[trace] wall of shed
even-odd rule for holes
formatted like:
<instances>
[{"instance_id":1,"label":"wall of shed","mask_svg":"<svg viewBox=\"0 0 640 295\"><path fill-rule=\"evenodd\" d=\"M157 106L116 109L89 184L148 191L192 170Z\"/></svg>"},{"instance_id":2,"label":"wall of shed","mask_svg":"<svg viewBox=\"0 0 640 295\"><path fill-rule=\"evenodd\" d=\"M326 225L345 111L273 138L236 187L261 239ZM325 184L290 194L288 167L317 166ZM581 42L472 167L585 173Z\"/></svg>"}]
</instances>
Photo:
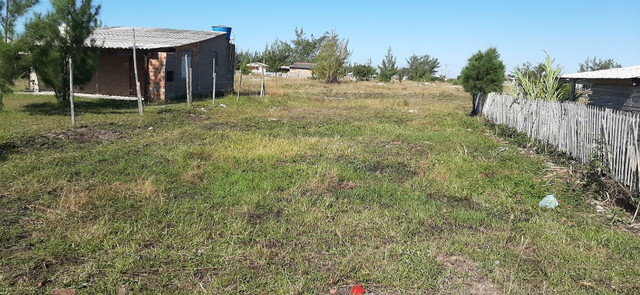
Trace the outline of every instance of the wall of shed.
<instances>
[{"instance_id":1,"label":"wall of shed","mask_svg":"<svg viewBox=\"0 0 640 295\"><path fill-rule=\"evenodd\" d=\"M216 93L233 91L234 83L234 73L235 49L234 45L229 43L224 34L220 36L198 43L183 46L175 48L175 52L168 53L166 59L166 73L172 72L173 80L166 78L165 98L171 100L186 99L186 81L184 77L181 77L181 67L185 54L187 54L192 57L192 93L194 97L204 97L211 96L213 89L213 60L214 54L217 54L216 74L217 72L216 87Z\"/></svg>"},{"instance_id":2,"label":"wall of shed","mask_svg":"<svg viewBox=\"0 0 640 295\"><path fill-rule=\"evenodd\" d=\"M640 113L640 101L639 86L633 86L630 79L611 79L609 80L590 80L592 93L589 95L588 104L614 109Z\"/></svg>"},{"instance_id":3,"label":"wall of shed","mask_svg":"<svg viewBox=\"0 0 640 295\"><path fill-rule=\"evenodd\" d=\"M102 50L100 57L100 62L95 74L89 82L82 86L79 90L84 93L95 94L101 94L119 96L129 96L131 92L129 72L130 71L132 55L119 54L117 50Z\"/></svg>"},{"instance_id":4,"label":"wall of shed","mask_svg":"<svg viewBox=\"0 0 640 295\"><path fill-rule=\"evenodd\" d=\"M291 78L308 78L312 76L312 70L306 69L291 69L288 76Z\"/></svg>"},{"instance_id":5,"label":"wall of shed","mask_svg":"<svg viewBox=\"0 0 640 295\"><path fill-rule=\"evenodd\" d=\"M156 53L151 53L149 58L148 67L149 78L148 93L148 99L151 101L166 100L165 92L166 82L165 77L167 52L158 52Z\"/></svg>"}]
</instances>

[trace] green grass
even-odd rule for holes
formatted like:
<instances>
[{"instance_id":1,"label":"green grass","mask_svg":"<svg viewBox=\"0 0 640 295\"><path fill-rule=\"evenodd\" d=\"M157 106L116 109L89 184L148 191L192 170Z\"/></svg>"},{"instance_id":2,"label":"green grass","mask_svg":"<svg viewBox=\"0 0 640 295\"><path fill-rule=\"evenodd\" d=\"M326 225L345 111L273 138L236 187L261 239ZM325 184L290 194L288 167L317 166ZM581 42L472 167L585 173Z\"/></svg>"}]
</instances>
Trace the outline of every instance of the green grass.
<instances>
[{"instance_id":1,"label":"green grass","mask_svg":"<svg viewBox=\"0 0 640 295\"><path fill-rule=\"evenodd\" d=\"M467 116L469 98L457 89L417 90L404 83L396 87L359 83L351 90L341 84L335 91L315 82L283 85L281 95L262 97L227 97L216 101L228 107L211 107L211 101L197 102L192 109L183 104L148 105L142 118L138 116L135 103L80 99L77 104L79 128L71 129L67 108L56 105L54 98L16 95L5 97L5 109L0 115L0 294L51 293L52 289L75 289L81 294L115 294L122 288L133 294L237 293L254 294L328 294L330 288L346 288L356 282L363 282L366 289L383 294L463 293L480 283L493 282L498 293L521 294L632 294L640 292L640 237L620 230L585 204L586 194L563 181L548 181L544 156L524 154L517 146L498 140L482 119ZM552 192L562 201L555 212L538 209L538 200ZM446 264L455 256L471 267Z\"/></svg>"}]
</instances>

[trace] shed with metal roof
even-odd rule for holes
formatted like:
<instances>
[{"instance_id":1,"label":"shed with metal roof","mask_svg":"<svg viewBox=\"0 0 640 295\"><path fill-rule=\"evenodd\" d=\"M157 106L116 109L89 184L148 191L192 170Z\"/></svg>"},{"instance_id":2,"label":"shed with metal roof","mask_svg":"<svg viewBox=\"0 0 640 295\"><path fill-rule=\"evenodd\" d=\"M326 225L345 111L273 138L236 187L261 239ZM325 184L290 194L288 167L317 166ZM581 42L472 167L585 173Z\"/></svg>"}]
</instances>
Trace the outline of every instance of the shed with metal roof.
<instances>
[{"instance_id":1,"label":"shed with metal roof","mask_svg":"<svg viewBox=\"0 0 640 295\"><path fill-rule=\"evenodd\" d=\"M115 27L97 28L85 43L100 50L100 63L91 81L84 85L80 90L85 93L122 96L135 96L136 92L133 61L133 39L135 31L136 58L142 93L146 100L184 99L186 95L186 77L185 62L192 72L192 92L194 96L211 96L213 89L213 70L215 61L216 83L216 91L233 91L235 51L235 46L224 32L151 28Z\"/></svg>"},{"instance_id":2,"label":"shed with metal roof","mask_svg":"<svg viewBox=\"0 0 640 295\"><path fill-rule=\"evenodd\" d=\"M566 74L560 76L561 79L566 79L572 84L572 98L575 97L575 87L576 83L585 83L591 85L591 93L588 98L588 103L593 105L605 107L614 109L640 113L640 66L633 66L629 67L617 68L597 71Z\"/></svg>"}]
</instances>

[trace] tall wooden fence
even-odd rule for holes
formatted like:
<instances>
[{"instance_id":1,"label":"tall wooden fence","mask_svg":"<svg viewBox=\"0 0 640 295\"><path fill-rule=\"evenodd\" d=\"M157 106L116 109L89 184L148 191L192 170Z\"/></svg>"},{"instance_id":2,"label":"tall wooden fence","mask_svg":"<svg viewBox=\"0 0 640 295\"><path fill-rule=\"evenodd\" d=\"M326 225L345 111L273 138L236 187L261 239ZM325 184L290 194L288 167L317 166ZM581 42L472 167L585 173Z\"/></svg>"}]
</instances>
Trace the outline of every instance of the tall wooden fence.
<instances>
[{"instance_id":1,"label":"tall wooden fence","mask_svg":"<svg viewBox=\"0 0 640 295\"><path fill-rule=\"evenodd\" d=\"M610 169L614 177L621 183L631 189L637 190L640 182L639 163L640 152L638 142L638 135L640 120L640 115L571 102L559 102L538 100L516 99L510 96L492 93L483 100L484 104L481 109L484 116L489 120L497 124L505 125L527 134L530 138L551 144L560 150L585 163L596 157L602 159Z\"/></svg>"}]
</instances>

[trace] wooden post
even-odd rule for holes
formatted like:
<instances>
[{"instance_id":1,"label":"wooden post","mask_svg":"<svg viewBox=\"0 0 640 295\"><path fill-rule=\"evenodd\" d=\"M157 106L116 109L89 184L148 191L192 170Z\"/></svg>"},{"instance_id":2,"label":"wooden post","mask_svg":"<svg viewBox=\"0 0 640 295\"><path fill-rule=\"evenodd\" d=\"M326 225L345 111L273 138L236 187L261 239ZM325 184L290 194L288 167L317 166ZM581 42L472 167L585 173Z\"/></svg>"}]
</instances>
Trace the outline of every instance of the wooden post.
<instances>
[{"instance_id":1,"label":"wooden post","mask_svg":"<svg viewBox=\"0 0 640 295\"><path fill-rule=\"evenodd\" d=\"M193 101L192 90L193 83L191 82L193 81L192 74L193 72L191 67L189 67L188 75L189 77L189 95L190 105L191 105Z\"/></svg>"},{"instance_id":2,"label":"wooden post","mask_svg":"<svg viewBox=\"0 0 640 295\"><path fill-rule=\"evenodd\" d=\"M69 71L70 91L69 93L70 97L70 107L71 117L72 127L76 127L75 113L74 104L74 99L73 78L73 62L71 57L69 55Z\"/></svg>"},{"instance_id":3,"label":"wooden post","mask_svg":"<svg viewBox=\"0 0 640 295\"><path fill-rule=\"evenodd\" d=\"M260 93L260 97L263 97L265 94L265 70L263 66L262 68L262 79Z\"/></svg>"},{"instance_id":4,"label":"wooden post","mask_svg":"<svg viewBox=\"0 0 640 295\"><path fill-rule=\"evenodd\" d=\"M568 100L573 101L574 101L576 96L576 79L570 79L571 86L570 99Z\"/></svg>"},{"instance_id":5,"label":"wooden post","mask_svg":"<svg viewBox=\"0 0 640 295\"><path fill-rule=\"evenodd\" d=\"M185 69L184 67L185 73L185 79L186 97L187 103L190 107L191 105L190 95L189 82L189 71L188 60L188 56L189 55L185 54L184 59Z\"/></svg>"},{"instance_id":6,"label":"wooden post","mask_svg":"<svg viewBox=\"0 0 640 295\"><path fill-rule=\"evenodd\" d=\"M239 73L241 73L238 87L237 94L237 101L239 101L240 91L240 90L242 83L242 72Z\"/></svg>"},{"instance_id":7,"label":"wooden post","mask_svg":"<svg viewBox=\"0 0 640 295\"><path fill-rule=\"evenodd\" d=\"M212 101L212 105L215 106L215 102L216 86L216 59L214 56L213 61L213 80Z\"/></svg>"},{"instance_id":8,"label":"wooden post","mask_svg":"<svg viewBox=\"0 0 640 295\"><path fill-rule=\"evenodd\" d=\"M135 29L132 29L133 33L133 56L134 70L136 85L137 100L138 102L139 115L142 116L143 114L143 106L140 88L140 85L138 77L137 63L136 50Z\"/></svg>"}]
</instances>

